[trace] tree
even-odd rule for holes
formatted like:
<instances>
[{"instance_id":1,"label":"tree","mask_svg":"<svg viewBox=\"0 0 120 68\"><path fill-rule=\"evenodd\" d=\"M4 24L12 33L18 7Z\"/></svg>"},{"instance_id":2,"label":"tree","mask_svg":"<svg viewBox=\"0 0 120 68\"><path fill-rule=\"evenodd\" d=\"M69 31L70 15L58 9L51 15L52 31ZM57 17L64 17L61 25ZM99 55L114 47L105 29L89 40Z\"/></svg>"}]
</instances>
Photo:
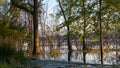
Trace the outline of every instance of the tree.
<instances>
[{"instance_id":1,"label":"tree","mask_svg":"<svg viewBox=\"0 0 120 68\"><path fill-rule=\"evenodd\" d=\"M23 46L25 42L27 41L26 39L27 37L26 36L28 33L26 32L26 27L24 26L23 23L21 23L21 21L18 21L19 18L19 10L18 9L13 10L13 8L11 9L11 5L10 4L8 4L7 0L5 0L5 4L1 6L0 7L2 7L2 10L0 12L1 15L0 15L0 25L1 27L0 27L1 28L0 31L2 32L0 33L0 37L3 41L1 42L7 43L12 45L17 48L18 50L23 50ZM13 10L13 13L10 11ZM14 13L14 11L16 11L16 13ZM16 18L17 16L18 18ZM20 36L19 36L20 33ZM14 13L14 15L13 14Z\"/></svg>"},{"instance_id":2,"label":"tree","mask_svg":"<svg viewBox=\"0 0 120 68\"><path fill-rule=\"evenodd\" d=\"M86 35L86 10L85 6L86 0L83 0L83 22L84 20L83 25L84 25L83 28L83 61L86 65L86 51L85 53L86 47L86 41L85 43Z\"/></svg>"},{"instance_id":3,"label":"tree","mask_svg":"<svg viewBox=\"0 0 120 68\"><path fill-rule=\"evenodd\" d=\"M91 4L95 4L93 3L92 3L86 0L76 1L78 0L74 0L68 1L70 0L63 1L61 0L61 4L63 7L62 8L64 11L64 15L65 15L67 20L66 23L63 23L58 26L58 28L60 28L65 27L69 25L70 29L68 33L69 34L71 35L70 38L73 34L74 36L74 38L79 39L81 41L83 41L83 50L87 49L86 48L85 42L85 38L89 37L86 35L89 33L90 33L92 32L88 30L92 29L90 25L91 25L91 20L90 16L92 16L92 13L93 5L89 5ZM59 10L59 14L63 15L62 12L62 10Z\"/></svg>"},{"instance_id":4,"label":"tree","mask_svg":"<svg viewBox=\"0 0 120 68\"><path fill-rule=\"evenodd\" d=\"M102 5L101 6L102 0L99 0L99 16L100 28L100 44L101 56L101 64L105 63L104 62L104 51L103 40L102 27L101 12L102 10L101 11Z\"/></svg>"},{"instance_id":5,"label":"tree","mask_svg":"<svg viewBox=\"0 0 120 68\"><path fill-rule=\"evenodd\" d=\"M39 41L38 28L38 0L34 0L34 10L33 19L34 23L33 21L34 25L33 23L34 29L34 43L33 54L39 54L40 53L40 49L39 45L40 45Z\"/></svg>"},{"instance_id":6,"label":"tree","mask_svg":"<svg viewBox=\"0 0 120 68\"><path fill-rule=\"evenodd\" d=\"M65 12L63 9L62 5L61 4L60 0L58 0L59 5L64 18L66 25L67 23L67 19L64 12ZM68 46L68 50L71 51L72 49L72 47L70 41L70 34L68 34L67 39ZM70 32L70 28L68 24L67 26L67 32L69 33Z\"/></svg>"},{"instance_id":7,"label":"tree","mask_svg":"<svg viewBox=\"0 0 120 68\"><path fill-rule=\"evenodd\" d=\"M1 42L0 43L4 43L14 45L11 47L14 47L18 49L19 50L24 50L23 47L23 45L26 41L26 34L28 34L24 31L26 31L26 28L23 26L19 24L19 25L12 24L12 22L8 20L2 19L0 19L0 38ZM20 35L20 36L19 37L19 35ZM17 47L17 45L18 45L18 46Z\"/></svg>"},{"instance_id":8,"label":"tree","mask_svg":"<svg viewBox=\"0 0 120 68\"><path fill-rule=\"evenodd\" d=\"M32 16L33 14L33 19L34 33L34 41L33 54L35 54L35 55L40 53L40 49L39 45L40 43L39 42L38 29L38 12L39 14L38 7L38 0L34 0L34 5L28 4L25 3L20 0L11 0L12 5L27 12L31 14Z\"/></svg>"},{"instance_id":9,"label":"tree","mask_svg":"<svg viewBox=\"0 0 120 68\"><path fill-rule=\"evenodd\" d=\"M86 48L85 40L86 36L86 15L85 4L85 0L83 0L83 20L84 18L83 22L84 20L83 26L84 24L83 28L84 26L83 31L83 50L87 49Z\"/></svg>"}]
</instances>

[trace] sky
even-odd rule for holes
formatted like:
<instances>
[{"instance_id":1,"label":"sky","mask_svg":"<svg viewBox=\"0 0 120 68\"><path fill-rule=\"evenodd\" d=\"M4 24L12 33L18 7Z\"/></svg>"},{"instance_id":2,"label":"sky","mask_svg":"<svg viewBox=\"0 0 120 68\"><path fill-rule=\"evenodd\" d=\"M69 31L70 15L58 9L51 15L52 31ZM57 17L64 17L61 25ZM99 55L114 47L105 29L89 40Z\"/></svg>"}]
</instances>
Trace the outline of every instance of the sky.
<instances>
[{"instance_id":1,"label":"sky","mask_svg":"<svg viewBox=\"0 0 120 68\"><path fill-rule=\"evenodd\" d=\"M50 24L49 22L51 21L51 17L50 14L55 14L56 9L55 8L57 6L57 3L56 0L45 0L43 1L43 4L45 4L45 6L43 7L45 11L47 12L46 14L47 14L47 17L46 17L47 19L46 23L49 23ZM46 8L48 8L46 9ZM45 16L46 16L46 15Z\"/></svg>"},{"instance_id":2,"label":"sky","mask_svg":"<svg viewBox=\"0 0 120 68\"><path fill-rule=\"evenodd\" d=\"M46 25L50 27L51 26L52 26L51 22L50 21L52 20L50 16L51 12L52 14L55 7L57 4L56 0L43 0L42 4L44 5L42 7L45 9L43 10L47 12L45 12L45 17L44 18L46 19L43 19L45 24L48 24ZM41 29L41 26L38 28ZM50 30L52 29L51 27ZM44 12L43 11L43 13L44 13Z\"/></svg>"},{"instance_id":3,"label":"sky","mask_svg":"<svg viewBox=\"0 0 120 68\"><path fill-rule=\"evenodd\" d=\"M56 0L49 0L49 1L48 5L49 9L48 11L52 10L56 5L57 4Z\"/></svg>"},{"instance_id":4,"label":"sky","mask_svg":"<svg viewBox=\"0 0 120 68\"><path fill-rule=\"evenodd\" d=\"M45 3L48 7L48 11L47 9L48 14L53 12L54 7L58 4L57 3L56 0L44 0L44 2L42 3Z\"/></svg>"}]
</instances>

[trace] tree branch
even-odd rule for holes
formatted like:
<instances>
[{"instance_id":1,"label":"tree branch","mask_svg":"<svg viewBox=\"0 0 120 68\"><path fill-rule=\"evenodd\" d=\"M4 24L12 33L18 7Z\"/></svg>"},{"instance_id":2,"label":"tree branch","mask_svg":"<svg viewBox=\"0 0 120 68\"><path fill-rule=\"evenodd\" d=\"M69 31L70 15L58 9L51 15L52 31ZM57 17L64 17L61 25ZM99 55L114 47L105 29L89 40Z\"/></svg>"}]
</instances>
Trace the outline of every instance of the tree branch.
<instances>
[{"instance_id":1,"label":"tree branch","mask_svg":"<svg viewBox=\"0 0 120 68\"><path fill-rule=\"evenodd\" d=\"M25 3L20 2L22 1L16 0L11 0L11 4L16 7L21 9L33 15L33 11L34 13L33 8L34 7L30 7L32 6Z\"/></svg>"}]
</instances>

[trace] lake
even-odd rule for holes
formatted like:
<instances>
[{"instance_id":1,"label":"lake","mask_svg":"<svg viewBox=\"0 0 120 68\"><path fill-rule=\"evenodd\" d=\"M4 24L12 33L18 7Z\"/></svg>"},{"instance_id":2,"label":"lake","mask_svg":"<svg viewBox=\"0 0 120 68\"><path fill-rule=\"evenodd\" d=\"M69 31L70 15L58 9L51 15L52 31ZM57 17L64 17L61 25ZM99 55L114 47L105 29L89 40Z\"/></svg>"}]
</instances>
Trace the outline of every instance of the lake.
<instances>
[{"instance_id":1,"label":"lake","mask_svg":"<svg viewBox=\"0 0 120 68\"><path fill-rule=\"evenodd\" d=\"M52 50L40 51L42 52L39 57L41 60L50 60L65 61L76 62L92 64L101 64L101 58L100 51L98 50L94 50L86 52L80 51L74 51L70 52L67 50L59 50L56 49ZM117 65L115 64L120 64L120 51L105 51L104 54L104 64L112 65L114 64Z\"/></svg>"}]
</instances>

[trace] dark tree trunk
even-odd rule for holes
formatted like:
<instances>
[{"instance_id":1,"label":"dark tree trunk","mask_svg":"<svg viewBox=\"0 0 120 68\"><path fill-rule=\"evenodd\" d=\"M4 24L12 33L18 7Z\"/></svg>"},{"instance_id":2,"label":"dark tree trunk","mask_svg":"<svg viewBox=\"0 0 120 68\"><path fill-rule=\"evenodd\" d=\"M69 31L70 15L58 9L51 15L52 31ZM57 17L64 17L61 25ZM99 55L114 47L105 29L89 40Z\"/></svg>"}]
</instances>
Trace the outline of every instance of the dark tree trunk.
<instances>
[{"instance_id":1,"label":"dark tree trunk","mask_svg":"<svg viewBox=\"0 0 120 68\"><path fill-rule=\"evenodd\" d=\"M84 68L88 68L86 66L86 54L88 53L83 51L83 58Z\"/></svg>"},{"instance_id":2,"label":"dark tree trunk","mask_svg":"<svg viewBox=\"0 0 120 68\"><path fill-rule=\"evenodd\" d=\"M72 51L72 48L70 40L70 34L68 34L67 38L68 48L69 51ZM67 19L64 13L64 11L61 4L60 0L58 0L60 8L62 12L65 22L67 22ZM67 31L69 32L70 30L69 25L67 25Z\"/></svg>"},{"instance_id":3,"label":"dark tree trunk","mask_svg":"<svg viewBox=\"0 0 120 68\"><path fill-rule=\"evenodd\" d=\"M33 55L36 55L40 53L40 47L39 43L40 45L39 41L38 30L38 0L34 0L34 8L33 21L34 33L34 44L33 51Z\"/></svg>"},{"instance_id":4,"label":"dark tree trunk","mask_svg":"<svg viewBox=\"0 0 120 68\"><path fill-rule=\"evenodd\" d=\"M86 36L86 12L85 5L85 1L83 1L83 17L84 21L83 25L84 23L83 34L83 61L86 66L86 56L87 52L86 51L86 40L85 42Z\"/></svg>"},{"instance_id":5,"label":"dark tree trunk","mask_svg":"<svg viewBox=\"0 0 120 68\"><path fill-rule=\"evenodd\" d=\"M86 64L86 56L87 52L83 52L83 63Z\"/></svg>"},{"instance_id":6,"label":"dark tree trunk","mask_svg":"<svg viewBox=\"0 0 120 68\"><path fill-rule=\"evenodd\" d=\"M102 0L99 0L99 15L100 27L100 45L101 57L101 64L104 64L104 55L103 57L104 53L104 49L103 46L104 48L103 44L103 40L102 27L101 14L101 7L102 5L101 4Z\"/></svg>"},{"instance_id":7,"label":"dark tree trunk","mask_svg":"<svg viewBox=\"0 0 120 68\"><path fill-rule=\"evenodd\" d=\"M68 61L72 61L71 60L72 51L68 51Z\"/></svg>"},{"instance_id":8,"label":"dark tree trunk","mask_svg":"<svg viewBox=\"0 0 120 68\"><path fill-rule=\"evenodd\" d=\"M85 41L86 35L86 16L85 12L86 14L85 10L86 12L85 7L85 3L83 1L83 14L84 22L83 35L83 48L84 52L86 49L86 45Z\"/></svg>"}]
</instances>

